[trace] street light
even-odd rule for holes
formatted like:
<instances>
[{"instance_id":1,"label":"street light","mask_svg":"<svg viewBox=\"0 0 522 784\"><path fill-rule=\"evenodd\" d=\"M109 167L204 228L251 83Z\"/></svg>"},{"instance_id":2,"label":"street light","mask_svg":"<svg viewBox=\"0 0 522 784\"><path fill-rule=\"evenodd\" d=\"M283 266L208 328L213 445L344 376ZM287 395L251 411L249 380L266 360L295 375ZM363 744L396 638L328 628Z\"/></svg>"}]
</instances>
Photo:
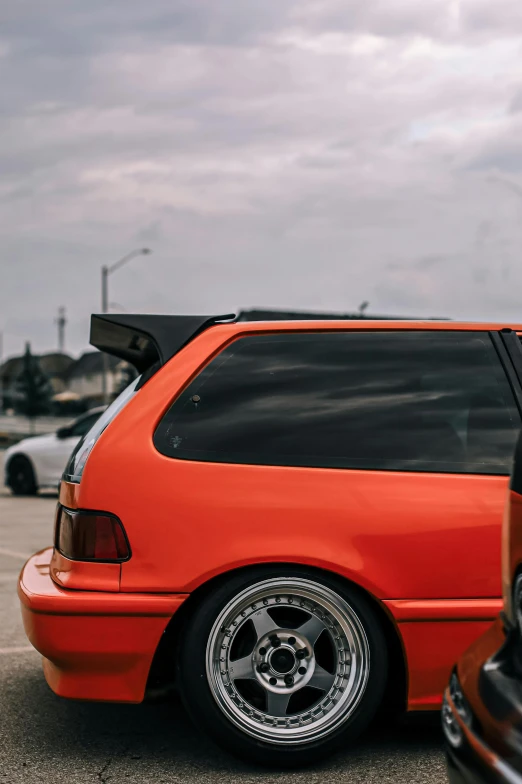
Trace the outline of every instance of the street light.
<instances>
[{"instance_id":1,"label":"street light","mask_svg":"<svg viewBox=\"0 0 522 784\"><path fill-rule=\"evenodd\" d=\"M110 266L103 265L101 269L102 283L101 297L102 303L102 312L107 313L109 309L108 288L108 281L109 275L116 271L133 258L140 255L149 255L152 251L147 248L141 248L133 251L126 255ZM107 372L108 374L108 359L107 355L104 351L102 355L103 360L102 383L102 392L104 405L108 405Z\"/></svg>"}]
</instances>

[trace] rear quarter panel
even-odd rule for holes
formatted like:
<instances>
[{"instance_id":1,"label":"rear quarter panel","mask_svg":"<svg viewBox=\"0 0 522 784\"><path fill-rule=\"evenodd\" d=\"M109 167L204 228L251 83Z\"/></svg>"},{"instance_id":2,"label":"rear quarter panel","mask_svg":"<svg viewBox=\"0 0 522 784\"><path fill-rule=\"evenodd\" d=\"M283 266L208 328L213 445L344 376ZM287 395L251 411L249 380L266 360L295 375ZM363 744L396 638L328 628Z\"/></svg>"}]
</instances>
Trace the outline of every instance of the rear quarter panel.
<instances>
[{"instance_id":1,"label":"rear quarter panel","mask_svg":"<svg viewBox=\"0 0 522 784\"><path fill-rule=\"evenodd\" d=\"M411 598L480 598L500 596L500 530L507 477L500 477L217 464L175 460L159 454L152 443L155 426L176 395L212 356L241 332L241 325L214 327L189 344L144 386L101 437L87 463L77 500L81 506L109 511L121 517L134 553L130 561L122 565L121 591L190 592L214 575L249 564L274 561L304 563L338 572L382 599Z\"/></svg>"}]
</instances>

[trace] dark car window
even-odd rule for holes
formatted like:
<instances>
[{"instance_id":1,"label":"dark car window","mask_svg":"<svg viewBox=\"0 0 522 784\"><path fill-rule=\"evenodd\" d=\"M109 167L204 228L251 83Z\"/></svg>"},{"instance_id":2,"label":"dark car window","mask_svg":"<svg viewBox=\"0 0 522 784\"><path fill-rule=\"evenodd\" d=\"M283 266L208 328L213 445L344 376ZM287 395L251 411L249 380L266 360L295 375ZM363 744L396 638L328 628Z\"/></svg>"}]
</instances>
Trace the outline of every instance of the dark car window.
<instances>
[{"instance_id":1,"label":"dark car window","mask_svg":"<svg viewBox=\"0 0 522 784\"><path fill-rule=\"evenodd\" d=\"M305 333L247 337L237 340L212 361L175 401L159 425L155 435L155 446L164 454L181 459L279 465L508 474L520 419L510 388L488 333L441 331L398 331Z\"/></svg>"},{"instance_id":2,"label":"dark car window","mask_svg":"<svg viewBox=\"0 0 522 784\"><path fill-rule=\"evenodd\" d=\"M91 428L97 420L101 414L97 413L85 417L79 420L72 425L71 430L71 436L80 437L86 434Z\"/></svg>"}]
</instances>

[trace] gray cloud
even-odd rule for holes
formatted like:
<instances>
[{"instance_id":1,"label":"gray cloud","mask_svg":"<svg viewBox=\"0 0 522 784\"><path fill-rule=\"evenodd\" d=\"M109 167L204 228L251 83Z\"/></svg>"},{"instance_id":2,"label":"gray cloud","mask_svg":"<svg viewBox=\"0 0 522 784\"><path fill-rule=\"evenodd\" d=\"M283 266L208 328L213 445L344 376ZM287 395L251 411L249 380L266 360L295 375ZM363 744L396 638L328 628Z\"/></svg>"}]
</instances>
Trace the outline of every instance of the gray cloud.
<instances>
[{"instance_id":1,"label":"gray cloud","mask_svg":"<svg viewBox=\"0 0 522 784\"><path fill-rule=\"evenodd\" d=\"M488 41L500 34L506 34L510 37L517 37L522 25L522 9L517 0L498 0L493 4L485 0L461 0L459 13L462 29L467 33L477 33L483 35Z\"/></svg>"},{"instance_id":2,"label":"gray cloud","mask_svg":"<svg viewBox=\"0 0 522 784\"><path fill-rule=\"evenodd\" d=\"M99 306L99 267L137 246L152 246L153 256L136 259L111 279L111 299L131 311L226 311L243 306L349 309L368 299L372 311L478 318L519 318L522 173L519 64L522 45L518 0L501 0L493 5L482 0L266 0L262 2L195 0L46 1L26 0L4 8L0 42L0 230L3 238L0 274L0 325L8 352L18 351L27 336L39 350L53 347L55 308L66 303L69 313L69 347L77 352L86 344L89 314Z\"/></svg>"}]
</instances>

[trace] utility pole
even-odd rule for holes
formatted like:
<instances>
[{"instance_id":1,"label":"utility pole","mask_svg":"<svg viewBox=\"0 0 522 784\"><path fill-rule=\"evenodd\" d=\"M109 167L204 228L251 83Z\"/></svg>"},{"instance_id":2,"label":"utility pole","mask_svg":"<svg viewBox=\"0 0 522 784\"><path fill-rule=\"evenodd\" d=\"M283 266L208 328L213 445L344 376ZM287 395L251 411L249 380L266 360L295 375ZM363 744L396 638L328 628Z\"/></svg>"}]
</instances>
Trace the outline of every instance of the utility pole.
<instances>
[{"instance_id":1,"label":"utility pole","mask_svg":"<svg viewBox=\"0 0 522 784\"><path fill-rule=\"evenodd\" d=\"M152 251L147 248L142 248L131 252L110 266L104 265L101 268L101 299L102 313L108 313L109 309L108 280L110 275L133 258L140 255L149 255ZM102 377L102 391L103 401L106 406L109 402L108 387L108 357L106 353L102 351L102 360L103 364Z\"/></svg>"},{"instance_id":2,"label":"utility pole","mask_svg":"<svg viewBox=\"0 0 522 784\"><path fill-rule=\"evenodd\" d=\"M102 313L108 313L108 280L109 270L108 266L103 265L101 269L102 282L101 286L102 304ZM102 396L104 405L108 405L108 390L107 386L108 368L108 356L104 350L102 353L102 361L103 365L102 370Z\"/></svg>"},{"instance_id":3,"label":"utility pole","mask_svg":"<svg viewBox=\"0 0 522 784\"><path fill-rule=\"evenodd\" d=\"M66 315L66 311L65 307L61 306L58 310L58 317L54 320L58 327L58 349L59 353L64 353L65 347L65 329L67 322Z\"/></svg>"}]
</instances>

